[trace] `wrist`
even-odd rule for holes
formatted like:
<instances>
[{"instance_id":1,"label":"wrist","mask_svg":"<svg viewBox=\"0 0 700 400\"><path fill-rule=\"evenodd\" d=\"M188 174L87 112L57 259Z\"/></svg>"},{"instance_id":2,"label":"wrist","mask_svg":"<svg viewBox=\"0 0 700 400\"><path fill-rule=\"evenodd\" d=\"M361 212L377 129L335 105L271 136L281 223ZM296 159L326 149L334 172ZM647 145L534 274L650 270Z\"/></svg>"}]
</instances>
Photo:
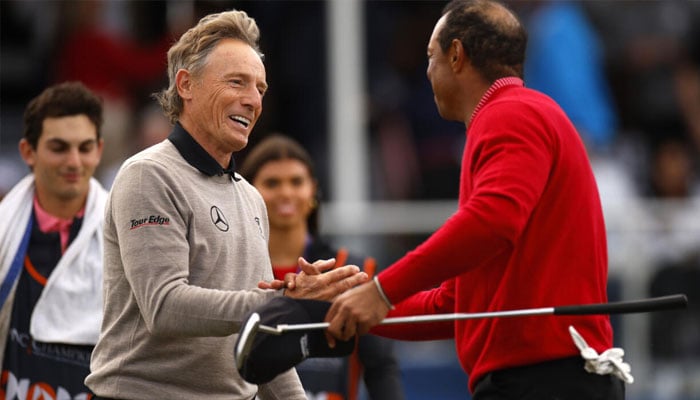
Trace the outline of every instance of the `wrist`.
<instances>
[{"instance_id":1,"label":"wrist","mask_svg":"<svg viewBox=\"0 0 700 400\"><path fill-rule=\"evenodd\" d=\"M392 310L395 308L391 303L390 301L386 295L377 277L378 276L374 276L372 280L373 280L375 286L380 296L389 309Z\"/></svg>"}]
</instances>

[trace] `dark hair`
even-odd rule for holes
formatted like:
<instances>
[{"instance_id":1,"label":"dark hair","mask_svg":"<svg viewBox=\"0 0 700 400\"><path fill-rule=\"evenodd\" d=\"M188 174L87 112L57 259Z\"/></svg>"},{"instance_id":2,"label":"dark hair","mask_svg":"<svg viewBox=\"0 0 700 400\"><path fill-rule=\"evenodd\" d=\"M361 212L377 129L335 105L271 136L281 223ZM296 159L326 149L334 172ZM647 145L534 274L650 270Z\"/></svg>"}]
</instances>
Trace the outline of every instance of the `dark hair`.
<instances>
[{"instance_id":1,"label":"dark hair","mask_svg":"<svg viewBox=\"0 0 700 400\"><path fill-rule=\"evenodd\" d=\"M523 67L527 42L527 34L522 24L514 13L506 6L495 1L487 0L453 0L443 8L443 15L447 14L445 25L439 34L438 41L443 52L447 51L453 39L460 41L473 66L490 82L508 76L515 76L523 78Z\"/></svg>"},{"instance_id":2,"label":"dark hair","mask_svg":"<svg viewBox=\"0 0 700 400\"><path fill-rule=\"evenodd\" d=\"M55 118L79 115L86 115L96 128L97 139L101 139L101 130L103 119L102 99L92 92L80 82L63 82L49 87L29 102L24 113L24 137L35 150L43 128L43 121L47 118Z\"/></svg>"},{"instance_id":3,"label":"dark hair","mask_svg":"<svg viewBox=\"0 0 700 400\"><path fill-rule=\"evenodd\" d=\"M313 160L309 154L300 143L289 137L281 134L272 134L261 141L249 152L238 171L246 180L252 184L261 168L269 162L290 159L299 161L306 166L311 177L315 181L317 181ZM317 236L319 232L319 207L315 207L310 214L307 219L308 228L311 235ZM316 202L320 204L320 190L316 189Z\"/></svg>"}]
</instances>

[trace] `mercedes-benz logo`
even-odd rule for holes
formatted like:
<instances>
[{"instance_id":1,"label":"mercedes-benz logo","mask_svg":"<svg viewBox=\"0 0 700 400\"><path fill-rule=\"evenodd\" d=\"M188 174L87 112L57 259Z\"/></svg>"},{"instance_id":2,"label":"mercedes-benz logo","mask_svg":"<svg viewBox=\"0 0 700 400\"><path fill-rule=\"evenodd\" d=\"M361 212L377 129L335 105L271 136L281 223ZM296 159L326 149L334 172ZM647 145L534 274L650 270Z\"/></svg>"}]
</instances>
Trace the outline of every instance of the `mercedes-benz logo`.
<instances>
[{"instance_id":1,"label":"mercedes-benz logo","mask_svg":"<svg viewBox=\"0 0 700 400\"><path fill-rule=\"evenodd\" d=\"M229 227L229 224L226 219L222 211L216 206L211 206L210 213L211 219L215 226L220 230L224 232L228 231Z\"/></svg>"}]
</instances>

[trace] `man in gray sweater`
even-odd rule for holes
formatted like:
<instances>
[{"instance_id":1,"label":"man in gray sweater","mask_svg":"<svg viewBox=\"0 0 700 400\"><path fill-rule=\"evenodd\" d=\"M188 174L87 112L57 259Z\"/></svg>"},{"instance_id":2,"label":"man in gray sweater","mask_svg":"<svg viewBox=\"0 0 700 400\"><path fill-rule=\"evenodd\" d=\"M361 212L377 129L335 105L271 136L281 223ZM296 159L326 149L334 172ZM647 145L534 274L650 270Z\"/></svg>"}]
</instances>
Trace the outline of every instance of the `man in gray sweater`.
<instances>
[{"instance_id":1,"label":"man in gray sweater","mask_svg":"<svg viewBox=\"0 0 700 400\"><path fill-rule=\"evenodd\" d=\"M269 231L265 204L257 191L235 172L233 153L244 148L262 109L262 99L267 87L266 74L258 44L259 30L254 20L240 10L208 15L181 37L168 52L169 87L157 96L174 127L168 139L133 156L123 164L114 182L106 208L104 239L104 317L100 338L93 353L86 385L101 399L253 399L256 395L261 399L306 399L294 368L261 386L246 383L236 371L233 352L238 330L247 313L278 295L327 300L368 279L356 266L344 266L319 274L334 265L334 261L300 262L303 270L294 280L295 287L282 290L280 280L275 287L280 290L263 289L273 278L267 243Z\"/></svg>"}]
</instances>

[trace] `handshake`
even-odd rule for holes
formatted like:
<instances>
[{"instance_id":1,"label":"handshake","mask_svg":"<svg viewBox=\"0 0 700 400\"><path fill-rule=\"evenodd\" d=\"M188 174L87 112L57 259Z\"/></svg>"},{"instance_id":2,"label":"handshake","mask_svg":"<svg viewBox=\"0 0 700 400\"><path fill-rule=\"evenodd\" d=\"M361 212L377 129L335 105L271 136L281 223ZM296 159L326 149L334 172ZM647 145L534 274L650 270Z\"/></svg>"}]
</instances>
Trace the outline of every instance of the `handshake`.
<instances>
[{"instance_id":1,"label":"handshake","mask_svg":"<svg viewBox=\"0 0 700 400\"><path fill-rule=\"evenodd\" d=\"M335 267L336 259L318 260L314 263L310 263L302 257L299 257L298 264L301 270L298 274L288 273L283 280L275 280L268 282L259 282L258 287L262 289L285 289L285 296L297 299L306 299L331 301L340 294L369 280L368 275L355 265L348 265Z\"/></svg>"}]
</instances>

